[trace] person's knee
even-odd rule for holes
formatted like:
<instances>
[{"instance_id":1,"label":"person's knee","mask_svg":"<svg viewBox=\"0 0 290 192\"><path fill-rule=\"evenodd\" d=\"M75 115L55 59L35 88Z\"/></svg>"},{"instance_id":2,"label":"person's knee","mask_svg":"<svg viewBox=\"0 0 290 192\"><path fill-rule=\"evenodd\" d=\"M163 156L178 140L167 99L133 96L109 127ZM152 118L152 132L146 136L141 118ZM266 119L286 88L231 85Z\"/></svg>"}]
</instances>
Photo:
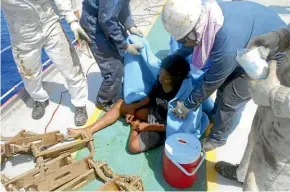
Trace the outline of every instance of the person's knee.
<instances>
[{"instance_id":1,"label":"person's knee","mask_svg":"<svg viewBox=\"0 0 290 192\"><path fill-rule=\"evenodd\" d=\"M139 144L139 140L138 139L134 139L130 141L128 147L130 153L137 154L141 152L140 145Z\"/></svg>"}]
</instances>

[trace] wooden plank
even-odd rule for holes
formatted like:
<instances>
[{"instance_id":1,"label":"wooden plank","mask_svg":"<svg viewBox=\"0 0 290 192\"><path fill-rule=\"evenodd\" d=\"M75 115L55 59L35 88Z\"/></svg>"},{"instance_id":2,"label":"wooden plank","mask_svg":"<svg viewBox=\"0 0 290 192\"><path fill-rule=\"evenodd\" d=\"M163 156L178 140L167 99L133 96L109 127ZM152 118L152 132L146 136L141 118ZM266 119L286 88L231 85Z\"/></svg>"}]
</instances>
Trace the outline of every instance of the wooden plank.
<instances>
[{"instance_id":1,"label":"wooden plank","mask_svg":"<svg viewBox=\"0 0 290 192\"><path fill-rule=\"evenodd\" d=\"M37 190L42 191L53 190L76 178L80 175L83 174L89 170L91 169L88 166L86 159L82 159L82 160L77 161L63 167L57 171L48 175L43 179L39 181L36 183L37 187Z\"/></svg>"},{"instance_id":2,"label":"wooden plank","mask_svg":"<svg viewBox=\"0 0 290 192\"><path fill-rule=\"evenodd\" d=\"M90 169L87 162L87 159L82 159L78 161L72 161L71 154L65 154L53 160L52 160L45 164L44 169L39 168L35 168L25 173L10 180L3 185L8 189L8 186L11 185L15 186L15 188L19 189L23 188L27 189L31 187L32 188L38 191L44 191L53 190L67 183L76 178L80 175L82 175L89 171ZM93 178L91 176L87 178Z\"/></svg>"},{"instance_id":3,"label":"wooden plank","mask_svg":"<svg viewBox=\"0 0 290 192\"><path fill-rule=\"evenodd\" d=\"M41 169L38 167L35 168L18 176L11 179L6 183L3 184L7 187L10 184L15 185L18 189L22 188L26 188L32 185L42 179L47 175L52 174L56 172L62 167L70 163L67 159L71 157L71 154L64 154L50 161L45 164L45 168L44 175L41 175Z\"/></svg>"},{"instance_id":4,"label":"wooden plank","mask_svg":"<svg viewBox=\"0 0 290 192\"><path fill-rule=\"evenodd\" d=\"M68 153L72 153L86 147L89 141L91 140L87 139L84 139L86 140L79 140L63 145L50 149L49 149L42 151L36 151L33 153L36 158L41 156L45 159L50 158L54 158L60 155L61 154Z\"/></svg>"},{"instance_id":5,"label":"wooden plank","mask_svg":"<svg viewBox=\"0 0 290 192\"><path fill-rule=\"evenodd\" d=\"M92 181L96 179L95 172L93 169L90 169L83 174L69 182L60 187L54 190L57 191L75 191L79 189Z\"/></svg>"}]
</instances>

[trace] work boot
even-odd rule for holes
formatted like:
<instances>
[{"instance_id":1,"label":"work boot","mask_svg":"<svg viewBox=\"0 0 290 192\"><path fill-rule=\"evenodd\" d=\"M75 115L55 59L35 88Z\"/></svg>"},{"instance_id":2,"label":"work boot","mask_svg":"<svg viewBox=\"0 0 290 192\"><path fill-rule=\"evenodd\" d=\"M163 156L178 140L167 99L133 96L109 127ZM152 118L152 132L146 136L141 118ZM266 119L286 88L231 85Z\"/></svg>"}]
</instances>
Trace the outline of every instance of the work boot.
<instances>
[{"instance_id":1,"label":"work boot","mask_svg":"<svg viewBox=\"0 0 290 192\"><path fill-rule=\"evenodd\" d=\"M215 164L215 168L218 173L224 177L230 180L233 180L238 181L237 174L237 170L239 166L239 164L237 164L235 165L227 162L221 161L220 161Z\"/></svg>"},{"instance_id":2,"label":"work boot","mask_svg":"<svg viewBox=\"0 0 290 192\"><path fill-rule=\"evenodd\" d=\"M114 105L114 103L112 101L103 103L101 103L97 101L96 103L96 107L99 108L99 109L104 111L107 112L112 109L112 108Z\"/></svg>"},{"instance_id":3,"label":"work boot","mask_svg":"<svg viewBox=\"0 0 290 192\"><path fill-rule=\"evenodd\" d=\"M207 137L208 138L204 138L201 143L202 143L203 149L207 152L213 150L218 147L220 147L226 144L226 141L218 141L214 139L211 139Z\"/></svg>"},{"instance_id":4,"label":"work boot","mask_svg":"<svg viewBox=\"0 0 290 192\"><path fill-rule=\"evenodd\" d=\"M41 119L44 115L45 113L45 109L49 104L49 100L47 100L43 102L35 101L34 100L34 104L32 112L32 119L37 120Z\"/></svg>"},{"instance_id":5,"label":"work boot","mask_svg":"<svg viewBox=\"0 0 290 192\"><path fill-rule=\"evenodd\" d=\"M86 106L82 107L75 107L75 112L74 121L76 126L80 126L84 125L87 121L88 117L86 109Z\"/></svg>"}]
</instances>

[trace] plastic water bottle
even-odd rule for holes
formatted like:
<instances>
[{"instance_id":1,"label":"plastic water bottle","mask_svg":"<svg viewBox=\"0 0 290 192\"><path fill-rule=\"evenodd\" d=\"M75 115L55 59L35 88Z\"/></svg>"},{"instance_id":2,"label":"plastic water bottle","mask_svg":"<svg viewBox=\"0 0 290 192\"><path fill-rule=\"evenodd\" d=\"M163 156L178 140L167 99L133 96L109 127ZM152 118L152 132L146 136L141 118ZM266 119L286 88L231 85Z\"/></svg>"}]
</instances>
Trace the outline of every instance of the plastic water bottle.
<instances>
[{"instance_id":1,"label":"plastic water bottle","mask_svg":"<svg viewBox=\"0 0 290 192\"><path fill-rule=\"evenodd\" d=\"M250 78L258 80L259 79L265 79L268 73L268 64L266 61L266 59L269 53L269 50L264 47L257 47L251 50L247 49L237 50L237 56L236 58L241 67L244 69Z\"/></svg>"}]
</instances>

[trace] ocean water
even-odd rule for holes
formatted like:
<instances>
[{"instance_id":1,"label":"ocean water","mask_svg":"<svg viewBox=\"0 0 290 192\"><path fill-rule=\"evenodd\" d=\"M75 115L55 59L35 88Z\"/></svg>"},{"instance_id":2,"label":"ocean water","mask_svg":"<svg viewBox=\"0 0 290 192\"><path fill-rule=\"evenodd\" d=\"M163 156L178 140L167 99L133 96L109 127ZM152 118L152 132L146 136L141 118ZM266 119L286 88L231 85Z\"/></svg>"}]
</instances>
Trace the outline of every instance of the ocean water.
<instances>
[{"instance_id":1,"label":"ocean water","mask_svg":"<svg viewBox=\"0 0 290 192\"><path fill-rule=\"evenodd\" d=\"M22 81L21 77L18 72L15 62L14 62L12 54L11 49L9 49L1 54L1 96L3 95L12 88L18 83ZM10 38L4 15L2 9L1 11L1 50L10 45ZM73 41L74 37L72 31L71 32L69 25L64 21L66 20L61 20L62 25L64 29L68 35L71 41ZM23 84L22 84L12 92L6 97L1 100L1 105L5 102L16 93L21 89L23 88ZM42 55L42 63L43 63L49 59L43 50Z\"/></svg>"}]
</instances>

